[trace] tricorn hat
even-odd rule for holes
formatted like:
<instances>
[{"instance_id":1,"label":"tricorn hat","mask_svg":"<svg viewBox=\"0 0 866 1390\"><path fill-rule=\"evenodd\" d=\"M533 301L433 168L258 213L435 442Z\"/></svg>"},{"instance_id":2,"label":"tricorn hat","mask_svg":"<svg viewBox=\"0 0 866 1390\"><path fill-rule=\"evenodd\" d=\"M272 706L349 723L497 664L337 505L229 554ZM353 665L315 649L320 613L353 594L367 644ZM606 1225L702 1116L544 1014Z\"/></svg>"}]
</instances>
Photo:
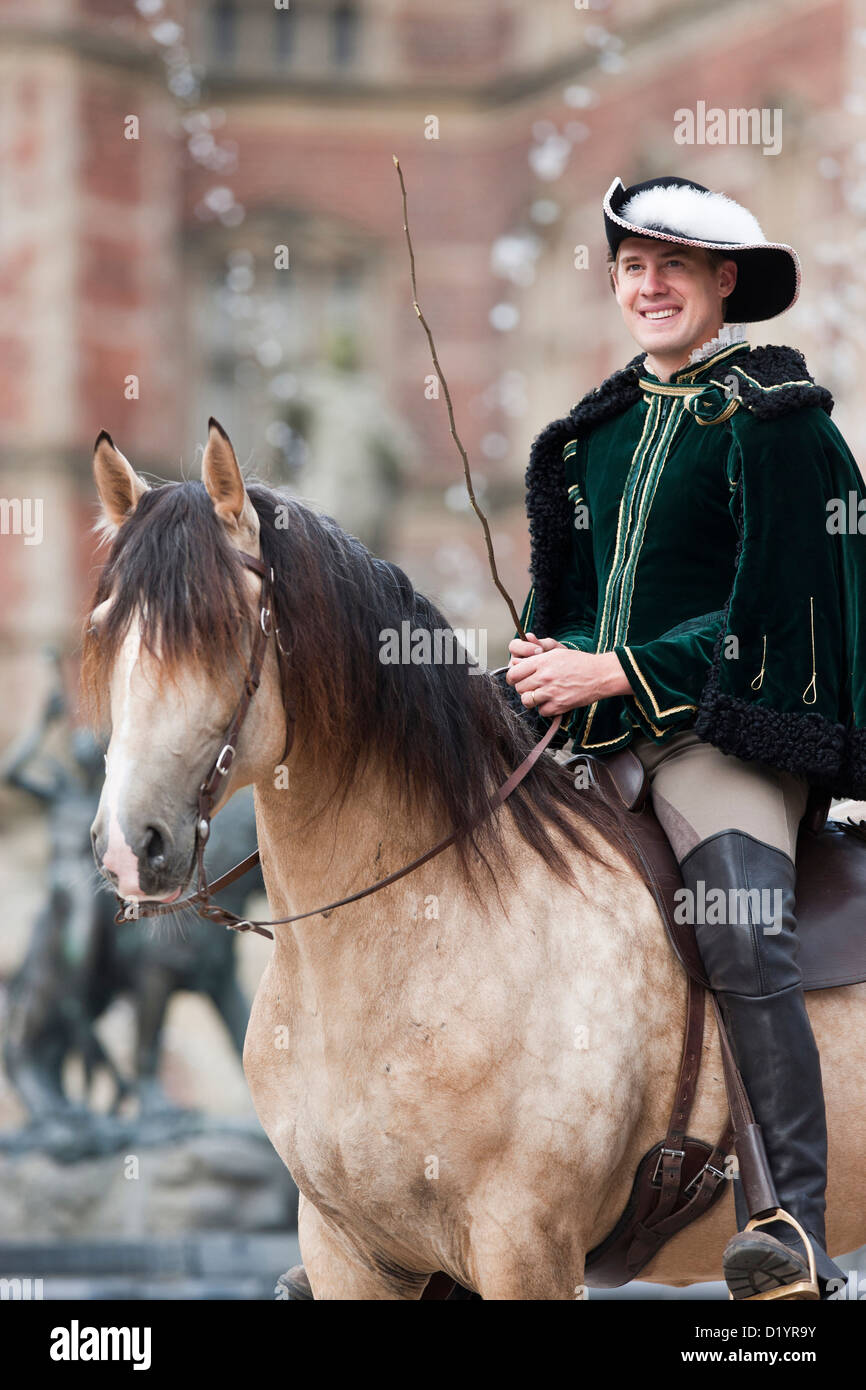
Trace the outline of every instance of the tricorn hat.
<instances>
[{"instance_id":1,"label":"tricorn hat","mask_svg":"<svg viewBox=\"0 0 866 1390\"><path fill-rule=\"evenodd\" d=\"M769 319L787 310L798 299L801 277L799 258L790 245L768 242L754 214L730 198L685 178L666 176L625 187L617 176L604 196L603 211L608 243L614 256L621 242L629 236L644 236L726 253L737 265L737 283L727 299L726 320L747 323Z\"/></svg>"}]
</instances>

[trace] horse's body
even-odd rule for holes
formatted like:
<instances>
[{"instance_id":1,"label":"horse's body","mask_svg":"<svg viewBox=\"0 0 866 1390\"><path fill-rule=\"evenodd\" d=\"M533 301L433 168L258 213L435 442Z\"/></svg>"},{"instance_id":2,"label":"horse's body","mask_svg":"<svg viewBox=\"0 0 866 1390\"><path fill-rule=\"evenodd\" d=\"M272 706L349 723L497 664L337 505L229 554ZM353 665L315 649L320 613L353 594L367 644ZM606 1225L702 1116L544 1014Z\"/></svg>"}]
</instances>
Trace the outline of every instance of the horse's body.
<instances>
[{"instance_id":1,"label":"horse's body","mask_svg":"<svg viewBox=\"0 0 866 1390\"><path fill-rule=\"evenodd\" d=\"M301 1252L317 1298L418 1297L429 1272L440 1268L487 1298L573 1298L583 1281L583 1256L611 1229L626 1202L640 1156L665 1134L682 1044L686 985L649 892L596 867L580 872L589 904L552 878L536 855L516 851L517 886L484 916L467 903L448 853L366 901L281 931L254 1004L245 1051L245 1069L262 1124L304 1194L300 1224ZM830 1133L829 1244L836 1253L858 1247L865 1235L861 1172L866 1153L861 1081L866 1072L866 985L809 995L810 1012L824 1063ZM277 917L327 901L333 882L327 847L352 844L339 879L346 891L404 863L417 848L347 803L344 823L300 845L277 794L259 792L257 812L270 903ZM642 1277L671 1284L721 1278L720 1254L735 1224L731 1195L662 1250ZM711 1141L722 1131L727 1111L715 1023L708 1008L702 1072L689 1132ZM276 846L289 840L299 853L281 857ZM424 916L430 898L439 903L439 919ZM274 1045L287 1026L288 1047Z\"/></svg>"},{"instance_id":2,"label":"horse's body","mask_svg":"<svg viewBox=\"0 0 866 1390\"><path fill-rule=\"evenodd\" d=\"M417 1299L431 1274L442 1269L486 1298L570 1299L581 1295L585 1254L608 1233L625 1205L639 1157L665 1134L682 1046L686 985L651 896L590 797L569 812L585 842L578 850L564 828L551 828L551 842L575 868L580 889L565 881L520 831L517 795L498 815L505 866L494 886L479 863L470 872L454 846L379 894L275 930L274 951L255 998L243 1061L261 1123L301 1189L300 1248L316 1298ZM286 777L274 777L286 727L275 661L271 653L233 766L233 786L255 783L258 839L272 915L301 913L383 878L447 834L451 826L437 800L407 816L389 759L373 750L364 770L347 785L314 734L315 712L301 708ZM195 791L215 752L231 701L193 672L159 697L139 672L141 652L128 636L111 665L110 691L115 727L102 812L94 826L97 855L131 895L172 897L190 867ZM830 1140L828 1231L832 1253L853 1249L866 1239L861 1176L866 1157L862 1078L866 1071L866 986L810 995L810 1010L824 1065ZM677 1284L720 1277L721 1250L735 1223L731 1195L662 1250L642 1277ZM236 465L211 432L203 478L231 545L258 554L258 529ZM708 1009L703 1067L689 1132L713 1142L724 1126L726 1106L717 1040ZM120 527L138 499L129 464L103 454L96 474L107 515ZM301 701L323 658L309 634L292 645ZM334 719L357 717L346 686L346 706L328 711ZM541 798L547 772L537 777L529 794ZM155 821L164 855L152 854Z\"/></svg>"}]
</instances>

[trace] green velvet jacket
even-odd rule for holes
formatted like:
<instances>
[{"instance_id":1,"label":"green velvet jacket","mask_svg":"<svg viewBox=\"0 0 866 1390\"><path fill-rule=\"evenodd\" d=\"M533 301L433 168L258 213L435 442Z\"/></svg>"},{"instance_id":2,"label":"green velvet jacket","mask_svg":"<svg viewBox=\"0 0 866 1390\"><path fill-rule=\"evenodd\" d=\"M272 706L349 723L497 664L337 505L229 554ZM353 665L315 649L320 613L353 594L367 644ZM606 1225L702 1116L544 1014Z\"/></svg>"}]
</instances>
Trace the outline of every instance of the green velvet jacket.
<instances>
[{"instance_id":1,"label":"green velvet jacket","mask_svg":"<svg viewBox=\"0 0 866 1390\"><path fill-rule=\"evenodd\" d=\"M555 743L605 754L628 743L636 729L659 743L687 726L725 752L804 775L812 785L836 796L866 797L866 491L854 458L831 418L833 397L810 377L801 353L792 348L737 343L675 373L667 384L645 370L643 352L535 437L526 476L532 583L520 616L523 628L589 652L616 651L634 694L606 698L566 714ZM512 704L542 732L550 721L525 709L511 687L504 687Z\"/></svg>"}]
</instances>

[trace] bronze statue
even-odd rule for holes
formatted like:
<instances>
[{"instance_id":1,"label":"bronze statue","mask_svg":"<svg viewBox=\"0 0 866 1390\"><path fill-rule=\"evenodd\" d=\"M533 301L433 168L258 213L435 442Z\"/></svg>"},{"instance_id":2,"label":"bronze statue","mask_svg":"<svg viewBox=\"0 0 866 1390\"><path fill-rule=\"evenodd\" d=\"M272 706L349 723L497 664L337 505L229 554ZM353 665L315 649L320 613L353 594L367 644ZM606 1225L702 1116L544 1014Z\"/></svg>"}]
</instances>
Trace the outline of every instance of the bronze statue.
<instances>
[{"instance_id":1,"label":"bronze statue","mask_svg":"<svg viewBox=\"0 0 866 1390\"><path fill-rule=\"evenodd\" d=\"M104 754L88 731L71 726L58 652L49 650L57 676L36 726L8 753L0 772L7 784L35 796L47 809L50 843L47 896L38 914L23 963L9 982L6 1036L3 1049L4 1068L30 1114L29 1140L68 1158L116 1147L131 1130L118 1114L127 1098L137 1097L140 1120L175 1132L184 1119L167 1100L158 1077L163 1026L170 997L177 989L204 993L212 1000L240 1057L249 1009L235 975L235 937L194 916L168 928L139 922L114 925L115 899L100 883L93 866L90 835L103 777ZM215 821L207 856L208 872L214 877L256 847L255 820L250 793L233 798ZM96 1033L95 1023L120 995L131 996L136 1016L135 1075L125 1077ZM109 1116L97 1115L88 1104L95 1076L101 1069L108 1073L115 1089ZM239 914L249 893L264 888L258 872L224 892L223 901ZM78 1054L84 1068L85 1096L80 1102L69 1095L64 1076L66 1060ZM67 756L63 761L45 748L54 727L63 721Z\"/></svg>"}]
</instances>

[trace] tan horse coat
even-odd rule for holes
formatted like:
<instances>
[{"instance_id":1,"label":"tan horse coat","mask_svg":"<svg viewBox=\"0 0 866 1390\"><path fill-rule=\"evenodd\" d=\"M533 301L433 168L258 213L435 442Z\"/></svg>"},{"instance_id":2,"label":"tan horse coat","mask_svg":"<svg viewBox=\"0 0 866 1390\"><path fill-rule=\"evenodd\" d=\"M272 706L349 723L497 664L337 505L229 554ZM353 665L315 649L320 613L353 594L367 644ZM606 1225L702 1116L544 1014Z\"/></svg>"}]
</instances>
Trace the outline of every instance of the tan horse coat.
<instances>
[{"instance_id":1,"label":"tan horse coat","mask_svg":"<svg viewBox=\"0 0 866 1390\"><path fill-rule=\"evenodd\" d=\"M579 871L584 897L558 880L514 831L514 877L485 890L483 909L468 893L452 848L373 897L281 928L254 1002L244 1053L245 1071L261 1123L302 1192L299 1230L302 1255L317 1299L417 1299L431 1273L442 1269L487 1299L570 1299L583 1296L584 1254L607 1234L625 1205L639 1158L665 1131L682 1047L686 979L671 952L652 897L628 867L619 873L588 861ZM387 768L371 769L343 804L309 820L328 787L328 769L312 764L299 728L281 785L274 784L284 727L275 663L272 652L244 730L229 789L254 782L259 843L272 917L301 912L361 888L400 867L448 832L441 823L406 823L395 804ZM824 1069L829 1131L828 1242L834 1256L866 1241L862 1178L866 1158L866 985L807 996ZM112 815L133 796L154 796L166 776L182 777L185 749L200 768L204 708L210 746L232 703L189 682L173 699L158 701L131 649L110 690L114 730L102 816ZM728 1193L710 1213L668 1244L642 1277L674 1284L720 1278L721 1253L734 1225L733 1198ZM257 555L255 519L230 447L211 432L203 478L234 544ZM689 1133L713 1142L724 1127L726 1106L715 1024L708 1008L702 1073ZM135 501L134 474L122 456L104 446L95 471L109 524L120 525Z\"/></svg>"}]
</instances>

